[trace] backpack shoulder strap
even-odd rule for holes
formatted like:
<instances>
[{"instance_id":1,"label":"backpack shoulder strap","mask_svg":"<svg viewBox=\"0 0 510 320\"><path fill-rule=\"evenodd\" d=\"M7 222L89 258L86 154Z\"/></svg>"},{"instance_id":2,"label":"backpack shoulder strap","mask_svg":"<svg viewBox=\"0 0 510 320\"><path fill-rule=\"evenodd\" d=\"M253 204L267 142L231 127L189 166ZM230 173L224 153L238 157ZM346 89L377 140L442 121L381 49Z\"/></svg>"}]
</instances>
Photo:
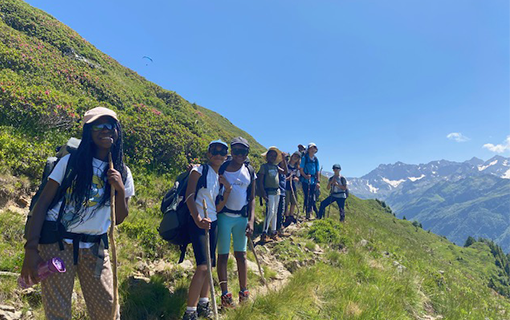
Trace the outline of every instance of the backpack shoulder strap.
<instances>
[{"instance_id":1,"label":"backpack shoulder strap","mask_svg":"<svg viewBox=\"0 0 510 320\"><path fill-rule=\"evenodd\" d=\"M231 162L231 160L228 160L224 162L220 167L218 171L219 176L220 175L224 174L224 173Z\"/></svg>"},{"instance_id":2,"label":"backpack shoulder strap","mask_svg":"<svg viewBox=\"0 0 510 320\"><path fill-rule=\"evenodd\" d=\"M196 195L199 189L203 188L207 188L207 178L209 167L209 165L207 164L203 164L201 165L202 169L202 173L199 179L198 180L195 193L195 197L196 199Z\"/></svg>"},{"instance_id":3,"label":"backpack shoulder strap","mask_svg":"<svg viewBox=\"0 0 510 320\"><path fill-rule=\"evenodd\" d=\"M52 208L56 205L62 200L62 204L57 218L57 223L61 222L64 210L66 203L65 195L67 191L71 186L77 174L76 165L76 158L74 157L74 153L71 153L69 157L64 176L55 196L50 205L50 208Z\"/></svg>"}]
</instances>

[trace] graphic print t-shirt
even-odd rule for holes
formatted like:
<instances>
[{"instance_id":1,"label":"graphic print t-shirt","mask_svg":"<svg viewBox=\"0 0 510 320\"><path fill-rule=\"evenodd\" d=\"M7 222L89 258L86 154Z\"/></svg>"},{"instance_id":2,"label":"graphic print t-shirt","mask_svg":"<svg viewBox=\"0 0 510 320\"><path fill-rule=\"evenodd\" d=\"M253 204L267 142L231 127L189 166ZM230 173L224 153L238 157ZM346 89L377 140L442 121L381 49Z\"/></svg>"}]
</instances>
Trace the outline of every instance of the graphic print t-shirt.
<instances>
[{"instance_id":1,"label":"graphic print t-shirt","mask_svg":"<svg viewBox=\"0 0 510 320\"><path fill-rule=\"evenodd\" d=\"M106 177L103 178L103 173L108 167L108 163L95 158L93 158L93 174L90 197L88 200L87 207L83 208L81 214L74 216L75 210L74 203L70 202L71 189L68 190L66 196L66 206L62 218L62 222L68 232L94 235L98 235L107 232L111 222L110 217L110 207L109 200L103 207L97 207L104 193L107 182ZM49 176L49 178L61 184L65 174L70 155L65 155L57 164ZM135 194L133 178L130 169L127 167L127 178L125 184L125 195L127 199ZM57 220L62 201L47 212L46 220L53 221ZM90 248L94 244L80 242L80 248ZM66 242L72 243L72 240L66 240Z\"/></svg>"}]
</instances>

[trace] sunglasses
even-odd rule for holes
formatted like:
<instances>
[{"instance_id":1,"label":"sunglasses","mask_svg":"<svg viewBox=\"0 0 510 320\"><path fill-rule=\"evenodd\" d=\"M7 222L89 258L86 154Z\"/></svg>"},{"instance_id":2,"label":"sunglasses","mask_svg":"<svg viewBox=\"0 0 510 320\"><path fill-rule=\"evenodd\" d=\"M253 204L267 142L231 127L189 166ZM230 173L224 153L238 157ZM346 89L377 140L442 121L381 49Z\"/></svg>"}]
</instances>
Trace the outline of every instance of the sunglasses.
<instances>
[{"instance_id":1,"label":"sunglasses","mask_svg":"<svg viewBox=\"0 0 510 320\"><path fill-rule=\"evenodd\" d=\"M248 155L249 151L249 149L243 149L233 148L232 150L232 154L235 155L240 155L244 156Z\"/></svg>"},{"instance_id":2,"label":"sunglasses","mask_svg":"<svg viewBox=\"0 0 510 320\"><path fill-rule=\"evenodd\" d=\"M217 155L226 156L227 154L227 150L225 149L218 150L216 149L212 149L214 150L209 150L209 151L213 156Z\"/></svg>"},{"instance_id":3,"label":"sunglasses","mask_svg":"<svg viewBox=\"0 0 510 320\"><path fill-rule=\"evenodd\" d=\"M103 129L107 129L109 131L113 131L115 127L114 124L110 123L102 123L104 124L100 124L92 125L92 131L99 132L97 131L102 131Z\"/></svg>"}]
</instances>

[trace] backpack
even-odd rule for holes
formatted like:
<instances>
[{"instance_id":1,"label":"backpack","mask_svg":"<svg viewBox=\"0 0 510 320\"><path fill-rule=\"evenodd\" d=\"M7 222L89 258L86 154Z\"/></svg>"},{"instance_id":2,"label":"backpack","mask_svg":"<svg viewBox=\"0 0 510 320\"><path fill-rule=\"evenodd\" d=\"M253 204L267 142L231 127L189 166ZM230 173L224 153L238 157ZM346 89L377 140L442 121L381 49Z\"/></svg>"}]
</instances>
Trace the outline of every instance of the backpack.
<instances>
[{"instance_id":1,"label":"backpack","mask_svg":"<svg viewBox=\"0 0 510 320\"><path fill-rule=\"evenodd\" d=\"M308 155L306 153L304 157L305 158L303 171L307 174L309 174L307 171L307 164L310 162L314 163L316 167L317 175L319 171L317 159L317 157L314 157L314 160L310 160ZM306 179L302 176L300 176L300 182L303 183L308 183L308 180Z\"/></svg>"},{"instance_id":2,"label":"backpack","mask_svg":"<svg viewBox=\"0 0 510 320\"><path fill-rule=\"evenodd\" d=\"M185 196L190 172L184 171L177 177L173 187L167 192L162 201L160 209L163 214L163 218L158 229L160 236L165 240L172 244L180 246L181 255L178 263L181 263L184 259L187 246L191 241L187 228L188 223L194 223L191 218L190 212L186 202ZM207 188L207 177L209 165L202 165L202 173L198 181L194 196L196 200L198 190L202 188Z\"/></svg>"},{"instance_id":3,"label":"backpack","mask_svg":"<svg viewBox=\"0 0 510 320\"><path fill-rule=\"evenodd\" d=\"M25 225L24 234L24 238L26 238L30 219L32 215L32 211L34 208L48 181L49 176L61 158L69 154L73 155L78 148L81 141L82 140L72 137L66 142L65 145L57 147L55 156L51 157L48 157L45 165L41 179L41 182L35 194L32 198L29 207L29 213ZM74 162L70 158L68 162L64 179L60 185L54 198L50 204L49 209L55 207L62 199L71 183L74 179L74 175L70 174L73 169Z\"/></svg>"},{"instance_id":4,"label":"backpack","mask_svg":"<svg viewBox=\"0 0 510 320\"><path fill-rule=\"evenodd\" d=\"M248 170L250 177L250 184L248 188L247 189L247 197L248 205L251 201L252 187L256 188L255 190L257 191L256 184L253 183L255 179L255 171L248 160L244 162L244 165ZM232 160L230 158L221 165L218 171L218 175L223 175Z\"/></svg>"},{"instance_id":5,"label":"backpack","mask_svg":"<svg viewBox=\"0 0 510 320\"><path fill-rule=\"evenodd\" d=\"M347 182L344 176L341 176L341 181L342 185L347 186ZM344 191L339 192L341 193L345 193L347 199L349 196L349 190L348 188ZM333 176L329 178L329 180L330 182L333 178Z\"/></svg>"}]
</instances>

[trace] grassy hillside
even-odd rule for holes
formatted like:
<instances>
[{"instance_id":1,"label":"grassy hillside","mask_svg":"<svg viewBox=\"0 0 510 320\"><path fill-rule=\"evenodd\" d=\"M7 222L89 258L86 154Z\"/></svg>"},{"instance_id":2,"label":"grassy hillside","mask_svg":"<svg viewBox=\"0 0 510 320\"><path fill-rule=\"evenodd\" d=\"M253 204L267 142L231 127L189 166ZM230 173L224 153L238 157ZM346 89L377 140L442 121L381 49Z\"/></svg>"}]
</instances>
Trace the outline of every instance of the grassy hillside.
<instances>
[{"instance_id":1,"label":"grassy hillside","mask_svg":"<svg viewBox=\"0 0 510 320\"><path fill-rule=\"evenodd\" d=\"M188 284L193 271L192 252L188 249L188 260L182 265L176 265L178 251L160 239L156 230L160 220L159 201L171 184L172 177L188 163L202 157L207 141L219 137L227 140L239 134L249 138L254 146L250 156L257 165L263 148L247 134L216 113L190 103L177 94L152 84L99 51L73 31L45 13L17 0L0 0L0 272L0 304L13 306L27 318L43 319L40 286L24 291L17 289L16 280L23 258L23 227L27 209L20 196L28 194L39 176L45 158L52 153L52 148L80 131L80 114L94 106L105 106L118 110L126 132L127 160L135 176L136 194L130 205L130 215L117 231L121 312L123 319L178 319L184 310ZM508 295L508 264L494 245L487 242L474 242L467 248L459 247L406 221L398 220L384 203L373 200L360 200L352 195L348 200L346 224L339 224L337 208L331 209L331 220L303 224L282 242L256 248L264 263L265 276L274 284L281 283L278 290L264 295L256 269L249 268L250 289L258 293L253 301L223 316L230 319L509 319L510 303L503 295ZM74 319L86 319L85 306L77 283L77 299L73 300ZM228 262L232 292L237 292L234 260ZM257 207L257 231L261 230L263 207ZM248 257L253 267L254 256L250 252Z\"/></svg>"},{"instance_id":2,"label":"grassy hillside","mask_svg":"<svg viewBox=\"0 0 510 320\"><path fill-rule=\"evenodd\" d=\"M211 111L190 103L176 93L162 88L148 81L101 52L75 32L49 15L18 0L0 0L0 169L19 175L38 176L44 160L54 146L65 141L71 135L80 136L80 116L88 109L98 106L105 106L118 111L125 131L125 148L129 165L152 172L166 172L174 174L182 169L187 163L202 156L208 141L219 138L228 141L235 136L241 135L247 137L253 145L253 159L257 162L264 148L245 132L237 128L224 118Z\"/></svg>"}]
</instances>

